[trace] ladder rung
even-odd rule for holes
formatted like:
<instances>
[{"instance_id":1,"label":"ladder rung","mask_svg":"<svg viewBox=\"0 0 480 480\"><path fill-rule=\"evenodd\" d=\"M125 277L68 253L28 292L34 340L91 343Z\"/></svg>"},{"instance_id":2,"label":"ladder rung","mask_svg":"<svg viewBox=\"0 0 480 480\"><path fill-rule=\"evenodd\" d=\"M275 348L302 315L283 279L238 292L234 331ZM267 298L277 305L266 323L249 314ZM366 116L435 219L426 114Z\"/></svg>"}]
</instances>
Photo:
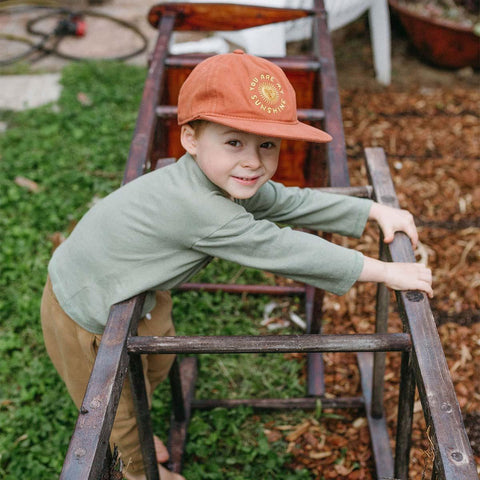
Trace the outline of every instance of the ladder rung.
<instances>
[{"instance_id":1,"label":"ladder rung","mask_svg":"<svg viewBox=\"0 0 480 480\"><path fill-rule=\"evenodd\" d=\"M186 283L175 288L179 290L202 290L207 292L224 291L228 293L246 293L272 295L299 295L304 294L306 289L305 286L287 286L265 285L232 284L188 283Z\"/></svg>"},{"instance_id":2,"label":"ladder rung","mask_svg":"<svg viewBox=\"0 0 480 480\"><path fill-rule=\"evenodd\" d=\"M320 68L320 62L308 56L301 56L293 57L294 56L286 58L270 57L264 57L284 70L291 71L318 71ZM190 54L186 55L170 55L165 60L165 65L170 68L194 68L199 63L209 57L211 55L199 55Z\"/></svg>"},{"instance_id":3,"label":"ladder rung","mask_svg":"<svg viewBox=\"0 0 480 480\"><path fill-rule=\"evenodd\" d=\"M325 117L325 112L321 109L298 109L297 113L299 120L304 121L322 121ZM160 105L156 107L156 113L157 117L165 119L176 119L177 113L177 106L173 105Z\"/></svg>"},{"instance_id":4,"label":"ladder rung","mask_svg":"<svg viewBox=\"0 0 480 480\"><path fill-rule=\"evenodd\" d=\"M266 335L244 336L177 336L173 337L141 336L129 337L127 346L130 353L210 353L214 354L237 353L281 353L304 352L356 352L379 351L403 351L412 349L410 335L405 333L385 333L383 334L359 334L337 335L304 334L298 335Z\"/></svg>"},{"instance_id":5,"label":"ladder rung","mask_svg":"<svg viewBox=\"0 0 480 480\"><path fill-rule=\"evenodd\" d=\"M313 189L328 193L333 193L351 196L366 198L372 198L373 194L373 187L369 185L364 186L346 187L325 187L313 188Z\"/></svg>"},{"instance_id":6,"label":"ladder rung","mask_svg":"<svg viewBox=\"0 0 480 480\"><path fill-rule=\"evenodd\" d=\"M269 398L235 399L193 399L191 404L192 408L201 409L228 408L233 408L241 406L248 406L257 409L305 409L303 410L316 409L320 403L323 410L330 408L336 409L364 408L364 401L362 397L339 397L335 398L319 397L305 397L303 398Z\"/></svg>"}]
</instances>

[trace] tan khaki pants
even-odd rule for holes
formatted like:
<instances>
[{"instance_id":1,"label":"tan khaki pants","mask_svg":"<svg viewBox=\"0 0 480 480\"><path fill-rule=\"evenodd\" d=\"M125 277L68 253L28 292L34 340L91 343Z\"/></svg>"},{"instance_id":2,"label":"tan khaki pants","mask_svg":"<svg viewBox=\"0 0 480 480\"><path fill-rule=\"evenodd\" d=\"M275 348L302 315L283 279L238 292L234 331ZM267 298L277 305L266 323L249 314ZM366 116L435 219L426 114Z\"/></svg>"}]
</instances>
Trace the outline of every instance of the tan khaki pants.
<instances>
[{"instance_id":1,"label":"tan khaki pants","mask_svg":"<svg viewBox=\"0 0 480 480\"><path fill-rule=\"evenodd\" d=\"M42 328L47 351L57 371L65 383L69 393L77 408L80 408L102 336L91 333L76 324L61 308L53 292L50 278L47 279L42 298L41 309ZM130 385L127 377L123 388L110 439L111 443L117 445L125 465L128 465L128 472L143 472L143 464ZM172 301L168 292L157 292L156 305L150 314L152 319L142 318L138 326L138 335L147 336L171 336L175 334L171 318ZM153 391L157 385L165 379L174 360L175 355L164 354L160 355L141 355L148 398L150 405Z\"/></svg>"}]
</instances>

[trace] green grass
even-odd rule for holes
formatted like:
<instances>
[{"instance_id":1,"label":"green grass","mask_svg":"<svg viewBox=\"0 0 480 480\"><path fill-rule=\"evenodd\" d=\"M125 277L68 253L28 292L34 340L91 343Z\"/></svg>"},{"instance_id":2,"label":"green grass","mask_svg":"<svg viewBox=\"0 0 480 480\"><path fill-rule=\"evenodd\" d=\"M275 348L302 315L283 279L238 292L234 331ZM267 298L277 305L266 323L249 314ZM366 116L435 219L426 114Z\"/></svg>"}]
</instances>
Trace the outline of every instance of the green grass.
<instances>
[{"instance_id":1,"label":"green grass","mask_svg":"<svg viewBox=\"0 0 480 480\"><path fill-rule=\"evenodd\" d=\"M0 479L58 479L76 418L76 412L63 384L53 368L44 348L39 319L40 300L52 246L51 235L57 232L67 235L95 198L105 196L120 185L137 114L146 71L141 68L106 62L70 65L63 72L63 92L58 104L18 113L0 111L0 121L7 123L8 129L0 137ZM269 443L263 433L264 423L268 421L283 423L300 421L302 414L254 414L248 407L234 410L217 409L205 412L195 412L190 426L185 471L187 479L311 479L307 471L290 471L286 465L289 460L284 441ZM300 374L302 365L295 361L287 361L280 355L205 355L201 357L197 397L301 396L305 393ZM259 323L267 298L216 293L184 292L174 296L174 316L178 334L250 334L259 332ZM160 435L167 435L170 395L166 383L157 390L154 400L154 428ZM227 281L239 273L238 266L215 261L198 277L206 280ZM39 188L34 192L18 185L15 180L19 175L37 183ZM242 271L240 280L265 280L260 273L250 270ZM90 102L81 101L85 94Z\"/></svg>"}]
</instances>

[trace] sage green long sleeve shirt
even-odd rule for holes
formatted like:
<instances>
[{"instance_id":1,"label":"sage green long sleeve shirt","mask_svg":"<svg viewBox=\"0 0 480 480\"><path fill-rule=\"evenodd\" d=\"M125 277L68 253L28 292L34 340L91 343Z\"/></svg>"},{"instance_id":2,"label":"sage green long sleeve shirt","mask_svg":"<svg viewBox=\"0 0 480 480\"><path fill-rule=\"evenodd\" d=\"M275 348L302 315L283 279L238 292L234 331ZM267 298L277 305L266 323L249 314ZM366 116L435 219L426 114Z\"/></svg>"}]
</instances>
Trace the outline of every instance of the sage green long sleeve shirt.
<instances>
[{"instance_id":1,"label":"sage green long sleeve shirt","mask_svg":"<svg viewBox=\"0 0 480 480\"><path fill-rule=\"evenodd\" d=\"M287 227L280 228L277 223L303 227L357 237L363 232L371 206L371 201L282 185L269 180L250 200L231 201L204 175L191 156L187 154L174 164L144 175L113 192L98 203L82 218L66 241L56 250L49 264L49 271L54 291L61 306L69 316L81 326L92 333L102 333L112 305L147 290L144 314L154 307L154 290L168 290L186 281L216 256L249 267L254 267L310 284L337 294L344 294L358 278L363 267L363 257L361 253L335 245L317 236Z\"/></svg>"}]
</instances>

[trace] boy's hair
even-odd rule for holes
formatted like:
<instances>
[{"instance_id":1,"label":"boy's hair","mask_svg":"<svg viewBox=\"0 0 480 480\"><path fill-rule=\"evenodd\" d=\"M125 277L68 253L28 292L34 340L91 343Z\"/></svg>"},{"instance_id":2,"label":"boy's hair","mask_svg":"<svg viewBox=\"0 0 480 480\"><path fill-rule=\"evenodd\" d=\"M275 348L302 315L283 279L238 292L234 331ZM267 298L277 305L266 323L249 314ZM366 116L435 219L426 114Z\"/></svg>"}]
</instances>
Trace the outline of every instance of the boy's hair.
<instances>
[{"instance_id":1,"label":"boy's hair","mask_svg":"<svg viewBox=\"0 0 480 480\"><path fill-rule=\"evenodd\" d=\"M196 136L198 137L202 131L210 122L206 120L201 119L197 119L187 123L192 127L194 131Z\"/></svg>"},{"instance_id":2,"label":"boy's hair","mask_svg":"<svg viewBox=\"0 0 480 480\"><path fill-rule=\"evenodd\" d=\"M266 59L246 54L241 50L236 50L232 53L212 56L196 66L182 86L179 94L178 105L178 124L183 125L201 119L224 125L257 135L322 143L330 141L332 137L321 130L298 121L295 92L282 69Z\"/></svg>"}]
</instances>

